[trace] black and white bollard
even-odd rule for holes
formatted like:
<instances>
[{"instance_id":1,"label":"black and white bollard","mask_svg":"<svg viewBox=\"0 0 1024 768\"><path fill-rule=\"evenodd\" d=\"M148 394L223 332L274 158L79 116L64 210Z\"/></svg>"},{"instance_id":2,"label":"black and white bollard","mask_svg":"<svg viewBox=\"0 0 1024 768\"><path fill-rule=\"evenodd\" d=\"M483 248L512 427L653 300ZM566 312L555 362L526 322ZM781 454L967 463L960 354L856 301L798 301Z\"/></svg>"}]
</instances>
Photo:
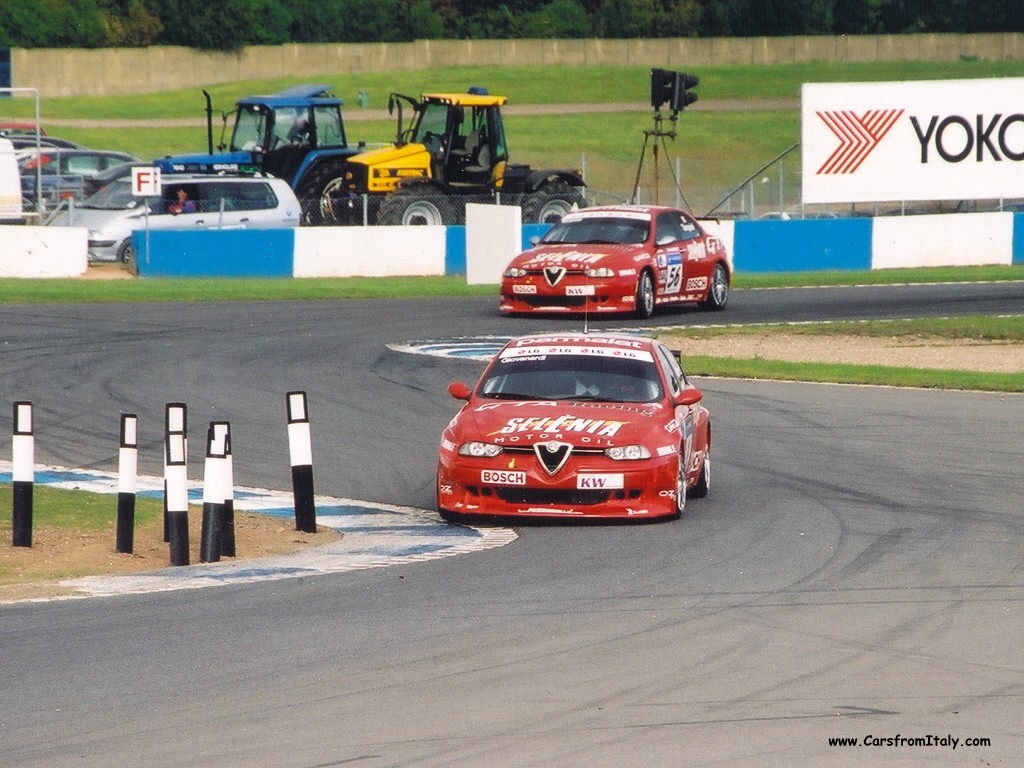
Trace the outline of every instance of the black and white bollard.
<instances>
[{"instance_id":1,"label":"black and white bollard","mask_svg":"<svg viewBox=\"0 0 1024 768\"><path fill-rule=\"evenodd\" d=\"M220 551L222 556L229 557L236 557L236 543L233 498L233 458L230 422L216 422L214 427L223 433L225 460L223 486L224 499L221 511L220 532Z\"/></svg>"},{"instance_id":2,"label":"black and white bollard","mask_svg":"<svg viewBox=\"0 0 1024 768\"><path fill-rule=\"evenodd\" d=\"M216 562L220 560L221 552L221 525L224 515L225 487L227 471L227 460L226 445L228 436L227 431L221 424L211 422L208 428L206 458L204 468L204 485L200 553L201 562Z\"/></svg>"},{"instance_id":3,"label":"black and white bollard","mask_svg":"<svg viewBox=\"0 0 1024 768\"><path fill-rule=\"evenodd\" d=\"M169 542L168 498L167 479L168 459L167 450L170 434L180 434L184 442L184 452L187 466L187 407L185 403L166 403L165 410L165 428L164 443L165 447L164 476L164 541Z\"/></svg>"},{"instance_id":4,"label":"black and white bollard","mask_svg":"<svg viewBox=\"0 0 1024 768\"><path fill-rule=\"evenodd\" d=\"M34 461L33 405L30 401L17 401L13 406L12 460L13 504L13 547L32 547L33 510Z\"/></svg>"},{"instance_id":5,"label":"black and white bollard","mask_svg":"<svg viewBox=\"0 0 1024 768\"><path fill-rule=\"evenodd\" d=\"M117 507L116 552L132 555L134 547L134 535L137 480L138 447L137 426L137 414L121 414Z\"/></svg>"},{"instance_id":6,"label":"black and white bollard","mask_svg":"<svg viewBox=\"0 0 1024 768\"><path fill-rule=\"evenodd\" d=\"M296 529L308 533L316 533L316 516L314 496L311 435L306 393L302 391L287 392L288 429L289 445L296 524Z\"/></svg>"},{"instance_id":7,"label":"black and white bollard","mask_svg":"<svg viewBox=\"0 0 1024 768\"><path fill-rule=\"evenodd\" d=\"M183 432L172 432L167 435L165 445L165 455L166 459L165 476L168 540L170 544L170 565L175 566L186 566L190 563L189 543L187 470L185 436Z\"/></svg>"}]
</instances>

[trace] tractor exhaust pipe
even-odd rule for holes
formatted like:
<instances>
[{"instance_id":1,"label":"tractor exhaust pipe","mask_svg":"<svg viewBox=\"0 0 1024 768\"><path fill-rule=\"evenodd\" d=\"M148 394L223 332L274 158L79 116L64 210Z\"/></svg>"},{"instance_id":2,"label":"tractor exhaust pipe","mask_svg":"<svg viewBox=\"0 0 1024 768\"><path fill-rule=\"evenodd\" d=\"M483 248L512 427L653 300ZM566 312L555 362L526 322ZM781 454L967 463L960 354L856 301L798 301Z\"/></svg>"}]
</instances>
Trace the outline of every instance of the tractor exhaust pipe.
<instances>
[{"instance_id":1,"label":"tractor exhaust pipe","mask_svg":"<svg viewBox=\"0 0 1024 768\"><path fill-rule=\"evenodd\" d=\"M208 154L212 155L214 151L212 133L212 112L213 114L211 95L204 88L203 93L205 98L206 104L207 131L208 137Z\"/></svg>"}]
</instances>

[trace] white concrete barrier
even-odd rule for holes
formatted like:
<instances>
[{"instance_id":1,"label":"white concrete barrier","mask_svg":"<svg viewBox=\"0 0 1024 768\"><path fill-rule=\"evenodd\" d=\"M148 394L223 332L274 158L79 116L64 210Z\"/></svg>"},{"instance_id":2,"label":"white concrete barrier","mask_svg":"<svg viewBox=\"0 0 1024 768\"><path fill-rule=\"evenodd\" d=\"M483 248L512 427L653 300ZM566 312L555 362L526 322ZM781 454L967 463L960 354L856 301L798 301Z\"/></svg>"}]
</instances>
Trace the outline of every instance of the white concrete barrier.
<instances>
[{"instance_id":1,"label":"white concrete barrier","mask_svg":"<svg viewBox=\"0 0 1024 768\"><path fill-rule=\"evenodd\" d=\"M1013 213L1007 212L938 215L921 215L875 218L872 223L872 269L920 267L995 265L1012 263L1013 249Z\"/></svg>"},{"instance_id":2,"label":"white concrete barrier","mask_svg":"<svg viewBox=\"0 0 1024 768\"><path fill-rule=\"evenodd\" d=\"M518 206L466 204L466 270L467 284L500 284L504 269L522 249L522 209Z\"/></svg>"},{"instance_id":3,"label":"white concrete barrier","mask_svg":"<svg viewBox=\"0 0 1024 768\"><path fill-rule=\"evenodd\" d=\"M44 227L8 225L0 227L0 277L37 278L75 277L84 275L88 267L87 240L88 229L72 227Z\"/></svg>"},{"instance_id":4,"label":"white concrete barrier","mask_svg":"<svg viewBox=\"0 0 1024 768\"><path fill-rule=\"evenodd\" d=\"M377 226L373 227L328 227L300 228L295 231L294 269L293 276L298 277L351 277L420 276L445 274L446 228L441 226Z\"/></svg>"}]
</instances>

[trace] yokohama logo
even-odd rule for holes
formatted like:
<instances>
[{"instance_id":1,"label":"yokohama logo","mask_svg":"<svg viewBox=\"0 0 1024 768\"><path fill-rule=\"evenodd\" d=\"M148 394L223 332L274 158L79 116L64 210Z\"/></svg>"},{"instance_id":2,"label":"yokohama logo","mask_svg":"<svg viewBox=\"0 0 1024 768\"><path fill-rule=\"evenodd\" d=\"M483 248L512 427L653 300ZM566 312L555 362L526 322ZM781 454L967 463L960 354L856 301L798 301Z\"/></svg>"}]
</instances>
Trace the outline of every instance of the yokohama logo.
<instances>
[{"instance_id":1,"label":"yokohama logo","mask_svg":"<svg viewBox=\"0 0 1024 768\"><path fill-rule=\"evenodd\" d=\"M855 172L903 114L904 110L870 110L859 116L850 111L824 111L815 113L839 139L839 145L818 170L816 174L849 174Z\"/></svg>"}]
</instances>

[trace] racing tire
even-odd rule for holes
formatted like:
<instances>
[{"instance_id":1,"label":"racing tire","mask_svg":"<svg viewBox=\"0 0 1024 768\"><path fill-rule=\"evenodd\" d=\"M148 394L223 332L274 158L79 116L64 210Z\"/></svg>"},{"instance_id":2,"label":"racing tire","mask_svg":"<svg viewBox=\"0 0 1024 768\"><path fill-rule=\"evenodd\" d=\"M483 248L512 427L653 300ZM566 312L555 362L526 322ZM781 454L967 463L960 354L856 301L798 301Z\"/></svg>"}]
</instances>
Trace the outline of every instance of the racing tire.
<instances>
[{"instance_id":1,"label":"racing tire","mask_svg":"<svg viewBox=\"0 0 1024 768\"><path fill-rule=\"evenodd\" d=\"M120 263L127 264L133 248L131 240L131 237L127 237L119 246L116 253L116 260Z\"/></svg>"},{"instance_id":2,"label":"racing tire","mask_svg":"<svg viewBox=\"0 0 1024 768\"><path fill-rule=\"evenodd\" d=\"M681 449L678 458L678 465L676 487L676 517L680 517L685 511L686 502L688 494L687 489L686 467L682 451Z\"/></svg>"},{"instance_id":3,"label":"racing tire","mask_svg":"<svg viewBox=\"0 0 1024 768\"><path fill-rule=\"evenodd\" d=\"M438 507L437 511L441 519L448 523L459 524L462 520L461 516L448 510Z\"/></svg>"},{"instance_id":4,"label":"racing tire","mask_svg":"<svg viewBox=\"0 0 1024 768\"><path fill-rule=\"evenodd\" d=\"M715 311L719 311L724 310L728 302L730 289L728 276L725 267L719 262L715 267L711 278L707 296L700 306L705 309Z\"/></svg>"},{"instance_id":5,"label":"racing tire","mask_svg":"<svg viewBox=\"0 0 1024 768\"><path fill-rule=\"evenodd\" d=\"M130 237L118 248L117 257L120 262L124 264L128 272L134 276L138 275L137 253L132 242Z\"/></svg>"},{"instance_id":6,"label":"racing tire","mask_svg":"<svg viewBox=\"0 0 1024 768\"><path fill-rule=\"evenodd\" d=\"M650 271L646 269L642 270L637 280L635 299L635 314L638 319L648 319L653 315L655 306L655 290L652 276Z\"/></svg>"},{"instance_id":7,"label":"racing tire","mask_svg":"<svg viewBox=\"0 0 1024 768\"><path fill-rule=\"evenodd\" d=\"M690 490L688 495L692 498L703 498L707 496L710 490L711 478L711 464L710 451L706 451L698 479L695 485Z\"/></svg>"},{"instance_id":8,"label":"racing tire","mask_svg":"<svg viewBox=\"0 0 1024 768\"><path fill-rule=\"evenodd\" d=\"M563 182L542 186L538 191L529 195L529 199L524 209L525 223L536 223L553 224L558 222L566 214L575 209L585 207L586 201L582 194L575 188L571 187Z\"/></svg>"},{"instance_id":9,"label":"racing tire","mask_svg":"<svg viewBox=\"0 0 1024 768\"><path fill-rule=\"evenodd\" d=\"M387 196L380 206L379 223L386 225L420 226L453 224L458 223L453 212L453 204L449 197L434 189L427 190L414 188L400 189Z\"/></svg>"}]
</instances>

